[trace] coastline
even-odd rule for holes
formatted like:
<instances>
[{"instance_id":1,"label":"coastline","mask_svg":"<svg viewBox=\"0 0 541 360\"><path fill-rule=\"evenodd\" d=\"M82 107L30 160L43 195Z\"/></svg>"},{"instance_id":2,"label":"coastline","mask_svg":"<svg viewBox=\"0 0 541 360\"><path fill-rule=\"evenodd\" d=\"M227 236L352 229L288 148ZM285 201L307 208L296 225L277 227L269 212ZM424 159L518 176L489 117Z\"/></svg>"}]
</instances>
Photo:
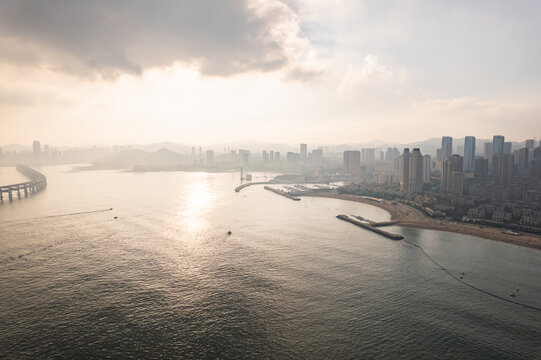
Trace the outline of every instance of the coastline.
<instances>
[{"instance_id":1,"label":"coastline","mask_svg":"<svg viewBox=\"0 0 541 360\"><path fill-rule=\"evenodd\" d=\"M417 209L400 202L394 202L386 200L380 202L364 198L358 195L330 193L320 193L318 194L307 194L301 196L321 197L332 198L363 203L375 206L383 209L390 213L391 217L391 221L397 221L396 226L451 232L504 242L520 246L541 250L541 236L529 234L522 234L518 236L502 233L502 229L463 223L454 223L444 222L427 217Z\"/></svg>"}]
</instances>

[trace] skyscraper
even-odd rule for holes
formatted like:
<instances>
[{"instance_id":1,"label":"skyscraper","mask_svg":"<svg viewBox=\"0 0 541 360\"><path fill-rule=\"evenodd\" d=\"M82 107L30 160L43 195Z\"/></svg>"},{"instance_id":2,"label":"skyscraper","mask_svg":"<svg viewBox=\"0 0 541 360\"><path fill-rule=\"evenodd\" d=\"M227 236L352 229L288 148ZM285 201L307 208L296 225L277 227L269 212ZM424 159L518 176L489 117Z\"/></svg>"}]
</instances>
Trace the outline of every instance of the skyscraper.
<instances>
[{"instance_id":1,"label":"skyscraper","mask_svg":"<svg viewBox=\"0 0 541 360\"><path fill-rule=\"evenodd\" d=\"M41 148L40 141L34 141L33 144L33 154L34 158L35 158L39 159L41 156Z\"/></svg>"},{"instance_id":2,"label":"skyscraper","mask_svg":"<svg viewBox=\"0 0 541 360\"><path fill-rule=\"evenodd\" d=\"M531 150L531 155L530 157L534 160L541 160L541 145Z\"/></svg>"},{"instance_id":3,"label":"skyscraper","mask_svg":"<svg viewBox=\"0 0 541 360\"><path fill-rule=\"evenodd\" d=\"M363 150L362 148L362 153L361 162L365 164L372 164L375 160L375 149L371 148L364 148Z\"/></svg>"},{"instance_id":4,"label":"skyscraper","mask_svg":"<svg viewBox=\"0 0 541 360\"><path fill-rule=\"evenodd\" d=\"M520 177L528 177L529 173L529 149L525 147L526 148L519 149L518 152L518 164L517 162L518 173Z\"/></svg>"},{"instance_id":5,"label":"skyscraper","mask_svg":"<svg viewBox=\"0 0 541 360\"><path fill-rule=\"evenodd\" d=\"M493 165L492 163L493 173L500 182L504 183L508 183L512 180L514 162L514 158L512 154L497 154L493 156Z\"/></svg>"},{"instance_id":6,"label":"skyscraper","mask_svg":"<svg viewBox=\"0 0 541 360\"><path fill-rule=\"evenodd\" d=\"M399 174L400 190L403 191L408 191L409 187L409 163L410 153L409 148L404 148L404 150L403 154L399 156L398 161L399 170Z\"/></svg>"},{"instance_id":7,"label":"skyscraper","mask_svg":"<svg viewBox=\"0 0 541 360\"><path fill-rule=\"evenodd\" d=\"M533 139L529 139L525 141L525 147L528 149L533 149L535 146L535 140Z\"/></svg>"},{"instance_id":8,"label":"skyscraper","mask_svg":"<svg viewBox=\"0 0 541 360\"><path fill-rule=\"evenodd\" d=\"M492 149L492 155L504 154L504 144L505 140L504 136L500 135L495 135L493 136Z\"/></svg>"},{"instance_id":9,"label":"skyscraper","mask_svg":"<svg viewBox=\"0 0 541 360\"><path fill-rule=\"evenodd\" d=\"M464 153L464 171L472 172L474 168L475 151L476 139L474 136L466 136L465 138Z\"/></svg>"},{"instance_id":10,"label":"skyscraper","mask_svg":"<svg viewBox=\"0 0 541 360\"><path fill-rule=\"evenodd\" d=\"M445 137L442 137L442 148L441 146L442 151L441 156L443 157L439 160L442 160L452 155L452 148L453 150L452 143L452 137L447 136L443 136Z\"/></svg>"},{"instance_id":11,"label":"skyscraper","mask_svg":"<svg viewBox=\"0 0 541 360\"><path fill-rule=\"evenodd\" d=\"M346 173L355 176L360 176L360 160L361 156L360 155L360 151L344 151L343 156L343 163L344 173Z\"/></svg>"},{"instance_id":12,"label":"skyscraper","mask_svg":"<svg viewBox=\"0 0 541 360\"><path fill-rule=\"evenodd\" d=\"M306 159L307 157L307 144L300 144L300 155L301 159Z\"/></svg>"},{"instance_id":13,"label":"skyscraper","mask_svg":"<svg viewBox=\"0 0 541 360\"><path fill-rule=\"evenodd\" d=\"M481 157L477 157L474 161L474 177L477 178L483 178L487 176L488 176L488 159Z\"/></svg>"},{"instance_id":14,"label":"skyscraper","mask_svg":"<svg viewBox=\"0 0 541 360\"><path fill-rule=\"evenodd\" d=\"M408 192L413 194L422 192L423 178L423 158L419 148L414 148L409 158L409 163L408 186Z\"/></svg>"},{"instance_id":15,"label":"skyscraper","mask_svg":"<svg viewBox=\"0 0 541 360\"><path fill-rule=\"evenodd\" d=\"M512 142L504 142L504 148L503 153L507 154L511 154L512 150Z\"/></svg>"},{"instance_id":16,"label":"skyscraper","mask_svg":"<svg viewBox=\"0 0 541 360\"><path fill-rule=\"evenodd\" d=\"M454 193L460 195L460 189L462 189L463 173L463 158L458 155L452 155L444 160L442 166L441 191L445 193Z\"/></svg>"},{"instance_id":17,"label":"skyscraper","mask_svg":"<svg viewBox=\"0 0 541 360\"><path fill-rule=\"evenodd\" d=\"M423 158L423 183L430 183L431 175L431 156L429 155L424 155Z\"/></svg>"},{"instance_id":18,"label":"skyscraper","mask_svg":"<svg viewBox=\"0 0 541 360\"><path fill-rule=\"evenodd\" d=\"M206 163L209 164L213 164L214 162L214 154L213 150L207 150L206 155Z\"/></svg>"},{"instance_id":19,"label":"skyscraper","mask_svg":"<svg viewBox=\"0 0 541 360\"><path fill-rule=\"evenodd\" d=\"M492 143L486 142L484 145L484 156L490 163L492 160Z\"/></svg>"}]
</instances>

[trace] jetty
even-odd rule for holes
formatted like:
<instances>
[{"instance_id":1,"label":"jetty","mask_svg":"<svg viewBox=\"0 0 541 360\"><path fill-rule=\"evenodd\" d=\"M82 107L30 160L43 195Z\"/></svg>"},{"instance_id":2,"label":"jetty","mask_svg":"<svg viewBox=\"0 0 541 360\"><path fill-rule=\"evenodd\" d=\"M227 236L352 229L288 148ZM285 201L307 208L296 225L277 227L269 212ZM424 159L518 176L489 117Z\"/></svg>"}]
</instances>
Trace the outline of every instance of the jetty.
<instances>
[{"instance_id":1,"label":"jetty","mask_svg":"<svg viewBox=\"0 0 541 360\"><path fill-rule=\"evenodd\" d=\"M235 192L239 192L243 189L249 186L254 185L268 184L270 182L250 182L243 184L235 188Z\"/></svg>"},{"instance_id":2,"label":"jetty","mask_svg":"<svg viewBox=\"0 0 541 360\"><path fill-rule=\"evenodd\" d=\"M284 191L270 187L271 186L264 186L264 189L268 190L277 194L288 198L295 201L300 201L301 199L297 197L295 197Z\"/></svg>"},{"instance_id":3,"label":"jetty","mask_svg":"<svg viewBox=\"0 0 541 360\"><path fill-rule=\"evenodd\" d=\"M16 165L17 172L18 171L30 179L30 181L19 183L7 185L0 186L0 203L3 203L4 199L4 193L6 193L8 198L12 203L15 192L20 200L23 194L25 198L46 188L47 184L47 180L45 176L37 171L25 165Z\"/></svg>"},{"instance_id":4,"label":"jetty","mask_svg":"<svg viewBox=\"0 0 541 360\"><path fill-rule=\"evenodd\" d=\"M386 237L392 240L402 240L404 237L400 235L387 232L376 227L369 223L367 223L351 218L346 215L337 215L336 217L341 220L349 222L357 226L365 229L375 233Z\"/></svg>"}]
</instances>

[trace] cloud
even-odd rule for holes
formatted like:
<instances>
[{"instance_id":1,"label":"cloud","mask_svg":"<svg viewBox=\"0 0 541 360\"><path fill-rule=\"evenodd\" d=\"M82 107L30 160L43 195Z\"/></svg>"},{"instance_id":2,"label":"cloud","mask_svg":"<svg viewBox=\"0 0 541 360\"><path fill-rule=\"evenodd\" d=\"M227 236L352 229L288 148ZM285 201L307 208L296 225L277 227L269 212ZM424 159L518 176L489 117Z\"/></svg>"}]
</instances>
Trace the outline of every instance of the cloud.
<instances>
[{"instance_id":1,"label":"cloud","mask_svg":"<svg viewBox=\"0 0 541 360\"><path fill-rule=\"evenodd\" d=\"M258 0L231 1L215 0L159 0L155 1L133 0L110 1L106 0L52 0L48 1L32 0L0 0L0 61L51 68L58 71L85 76L99 75L105 78L113 78L123 73L138 74L149 68L170 66L178 62L190 66L196 66L204 75L228 76L250 71L271 71L291 66L302 57L301 53L307 42L302 36L296 15L288 6L277 0L262 1Z\"/></svg>"},{"instance_id":2,"label":"cloud","mask_svg":"<svg viewBox=\"0 0 541 360\"><path fill-rule=\"evenodd\" d=\"M399 86L407 83L407 76L405 70L397 70L391 69L384 65L377 56L367 53L361 66L347 66L341 75L342 79L340 86L341 91L349 91L363 89L377 90L379 92L395 93Z\"/></svg>"}]
</instances>

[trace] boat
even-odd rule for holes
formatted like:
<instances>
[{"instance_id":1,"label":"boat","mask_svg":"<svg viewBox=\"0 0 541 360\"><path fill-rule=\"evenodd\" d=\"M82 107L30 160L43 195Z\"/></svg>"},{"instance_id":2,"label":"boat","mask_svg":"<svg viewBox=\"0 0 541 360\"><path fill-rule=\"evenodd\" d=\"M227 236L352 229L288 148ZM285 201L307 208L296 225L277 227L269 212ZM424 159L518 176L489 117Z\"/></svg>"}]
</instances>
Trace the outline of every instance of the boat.
<instances>
[{"instance_id":1,"label":"boat","mask_svg":"<svg viewBox=\"0 0 541 360\"><path fill-rule=\"evenodd\" d=\"M229 230L227 233L227 235L231 235L233 233Z\"/></svg>"},{"instance_id":2,"label":"boat","mask_svg":"<svg viewBox=\"0 0 541 360\"><path fill-rule=\"evenodd\" d=\"M510 292L510 295L511 297L515 297L516 295L516 294L512 292L511 294Z\"/></svg>"}]
</instances>

